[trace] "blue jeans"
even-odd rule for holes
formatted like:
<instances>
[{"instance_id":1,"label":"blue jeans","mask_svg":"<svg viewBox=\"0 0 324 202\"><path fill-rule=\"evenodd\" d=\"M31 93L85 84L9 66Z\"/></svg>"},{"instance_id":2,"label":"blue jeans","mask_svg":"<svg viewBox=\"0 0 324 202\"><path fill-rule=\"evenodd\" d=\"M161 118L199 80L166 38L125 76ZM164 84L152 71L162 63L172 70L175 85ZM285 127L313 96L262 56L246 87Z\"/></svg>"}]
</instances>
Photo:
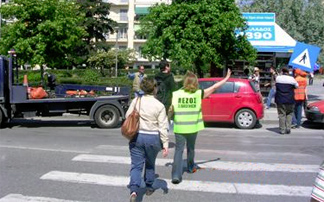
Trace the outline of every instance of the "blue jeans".
<instances>
[{"instance_id":1,"label":"blue jeans","mask_svg":"<svg viewBox=\"0 0 324 202\"><path fill-rule=\"evenodd\" d=\"M142 180L142 171L145 164L144 182L145 181L147 187L152 187L155 179L155 161L158 153L162 148L161 141L158 133L153 135L154 134L145 134L140 132L137 137L134 141L130 142L129 146L131 158L130 182L129 184L130 192L134 192L138 193Z\"/></svg>"},{"instance_id":2,"label":"blue jeans","mask_svg":"<svg viewBox=\"0 0 324 202\"><path fill-rule=\"evenodd\" d=\"M297 126L298 127L302 126L301 125L302 114L302 110L304 103L304 101L297 101L295 102L294 113L295 119L293 119L292 124Z\"/></svg>"},{"instance_id":3,"label":"blue jeans","mask_svg":"<svg viewBox=\"0 0 324 202\"><path fill-rule=\"evenodd\" d=\"M144 93L141 89L140 91L136 91L134 94L135 97L139 97L138 96L140 97L144 95Z\"/></svg>"},{"instance_id":4,"label":"blue jeans","mask_svg":"<svg viewBox=\"0 0 324 202\"><path fill-rule=\"evenodd\" d=\"M195 166L194 162L195 150L194 152L197 133L187 134L177 134L176 132L175 137L176 143L173 163L172 170L172 179L176 179L180 180L182 179L183 169L183 159L182 159L184 148L185 143L187 143L187 164L188 172L192 172Z\"/></svg>"},{"instance_id":5,"label":"blue jeans","mask_svg":"<svg viewBox=\"0 0 324 202\"><path fill-rule=\"evenodd\" d=\"M271 104L271 100L274 98L276 91L276 90L274 87L270 89L267 99L266 107L269 108L270 108Z\"/></svg>"}]
</instances>

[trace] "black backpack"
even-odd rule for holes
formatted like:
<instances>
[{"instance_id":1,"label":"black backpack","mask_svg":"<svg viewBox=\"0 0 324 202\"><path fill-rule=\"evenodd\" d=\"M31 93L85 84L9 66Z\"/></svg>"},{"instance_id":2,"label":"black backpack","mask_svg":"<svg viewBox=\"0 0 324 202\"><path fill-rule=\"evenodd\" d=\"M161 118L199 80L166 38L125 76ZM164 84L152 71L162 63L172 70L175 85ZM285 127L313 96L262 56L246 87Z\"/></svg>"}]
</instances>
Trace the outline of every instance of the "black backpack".
<instances>
[{"instance_id":1,"label":"black backpack","mask_svg":"<svg viewBox=\"0 0 324 202\"><path fill-rule=\"evenodd\" d=\"M166 94L167 90L166 86L164 82L161 78L157 77L159 78L156 78L157 84L157 89L158 87L156 97L161 103L166 104L167 100L167 96Z\"/></svg>"}]
</instances>

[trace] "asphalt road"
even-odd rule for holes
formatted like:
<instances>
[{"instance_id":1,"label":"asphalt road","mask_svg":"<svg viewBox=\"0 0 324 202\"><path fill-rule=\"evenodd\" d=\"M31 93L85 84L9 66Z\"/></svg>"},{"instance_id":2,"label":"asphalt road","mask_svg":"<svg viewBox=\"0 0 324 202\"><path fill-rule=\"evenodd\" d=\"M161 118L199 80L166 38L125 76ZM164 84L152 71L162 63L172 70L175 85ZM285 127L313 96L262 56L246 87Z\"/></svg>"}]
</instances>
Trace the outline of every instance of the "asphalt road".
<instances>
[{"instance_id":1,"label":"asphalt road","mask_svg":"<svg viewBox=\"0 0 324 202\"><path fill-rule=\"evenodd\" d=\"M153 195L149 197L141 193L139 198L143 201L219 201L223 202L246 201L267 201L304 202L309 201L312 188L319 166L323 160L323 154L324 132L317 125L307 124L302 128L293 130L291 135L278 135L277 125L265 124L256 129L250 130L240 130L230 125L214 124L199 133L196 146L196 163L202 168L194 174L183 173L183 182L178 185L170 184L172 162L174 147L174 136L170 134L170 155L165 159L159 154L156 167L157 179L154 185L157 189ZM57 202L86 201L99 202L103 201L120 202L129 200L129 192L127 188L129 168L129 154L126 140L120 134L120 129L102 129L92 128L90 122L83 120L66 120L46 121L28 120L23 122L15 123L9 128L0 130L0 202L23 202L27 201L44 202Z\"/></svg>"}]
</instances>

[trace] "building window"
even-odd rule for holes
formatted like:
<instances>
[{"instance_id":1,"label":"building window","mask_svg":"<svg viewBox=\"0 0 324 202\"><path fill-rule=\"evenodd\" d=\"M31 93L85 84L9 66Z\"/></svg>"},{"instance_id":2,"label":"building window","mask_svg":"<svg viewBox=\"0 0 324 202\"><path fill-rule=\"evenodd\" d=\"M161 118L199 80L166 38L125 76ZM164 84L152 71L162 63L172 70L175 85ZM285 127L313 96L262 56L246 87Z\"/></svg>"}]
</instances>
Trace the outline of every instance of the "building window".
<instances>
[{"instance_id":1,"label":"building window","mask_svg":"<svg viewBox=\"0 0 324 202\"><path fill-rule=\"evenodd\" d=\"M146 40L147 38L147 36L145 35L140 34L138 31L135 31L134 39L139 39Z\"/></svg>"},{"instance_id":2,"label":"building window","mask_svg":"<svg viewBox=\"0 0 324 202\"><path fill-rule=\"evenodd\" d=\"M127 46L119 46L119 49L122 50L126 50L127 48Z\"/></svg>"},{"instance_id":3,"label":"building window","mask_svg":"<svg viewBox=\"0 0 324 202\"><path fill-rule=\"evenodd\" d=\"M128 10L126 9L120 9L120 21L128 21L128 17L127 16Z\"/></svg>"},{"instance_id":4,"label":"building window","mask_svg":"<svg viewBox=\"0 0 324 202\"><path fill-rule=\"evenodd\" d=\"M140 46L136 48L137 55L140 59L142 56L142 47Z\"/></svg>"},{"instance_id":5,"label":"building window","mask_svg":"<svg viewBox=\"0 0 324 202\"><path fill-rule=\"evenodd\" d=\"M128 29L126 28L119 28L118 31L118 38L125 39L127 38L127 33Z\"/></svg>"}]
</instances>

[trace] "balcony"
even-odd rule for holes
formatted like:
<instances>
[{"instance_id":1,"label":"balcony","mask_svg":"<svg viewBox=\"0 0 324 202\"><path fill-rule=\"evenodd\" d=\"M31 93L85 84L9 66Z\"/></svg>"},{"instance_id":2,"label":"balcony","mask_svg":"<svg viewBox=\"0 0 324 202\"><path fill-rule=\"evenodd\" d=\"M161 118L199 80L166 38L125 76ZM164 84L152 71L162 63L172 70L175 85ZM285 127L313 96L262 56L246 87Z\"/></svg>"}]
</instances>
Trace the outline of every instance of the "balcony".
<instances>
[{"instance_id":1,"label":"balcony","mask_svg":"<svg viewBox=\"0 0 324 202\"><path fill-rule=\"evenodd\" d=\"M103 2L112 3L110 4L117 5L128 5L129 1L130 0L103 0Z\"/></svg>"}]
</instances>

